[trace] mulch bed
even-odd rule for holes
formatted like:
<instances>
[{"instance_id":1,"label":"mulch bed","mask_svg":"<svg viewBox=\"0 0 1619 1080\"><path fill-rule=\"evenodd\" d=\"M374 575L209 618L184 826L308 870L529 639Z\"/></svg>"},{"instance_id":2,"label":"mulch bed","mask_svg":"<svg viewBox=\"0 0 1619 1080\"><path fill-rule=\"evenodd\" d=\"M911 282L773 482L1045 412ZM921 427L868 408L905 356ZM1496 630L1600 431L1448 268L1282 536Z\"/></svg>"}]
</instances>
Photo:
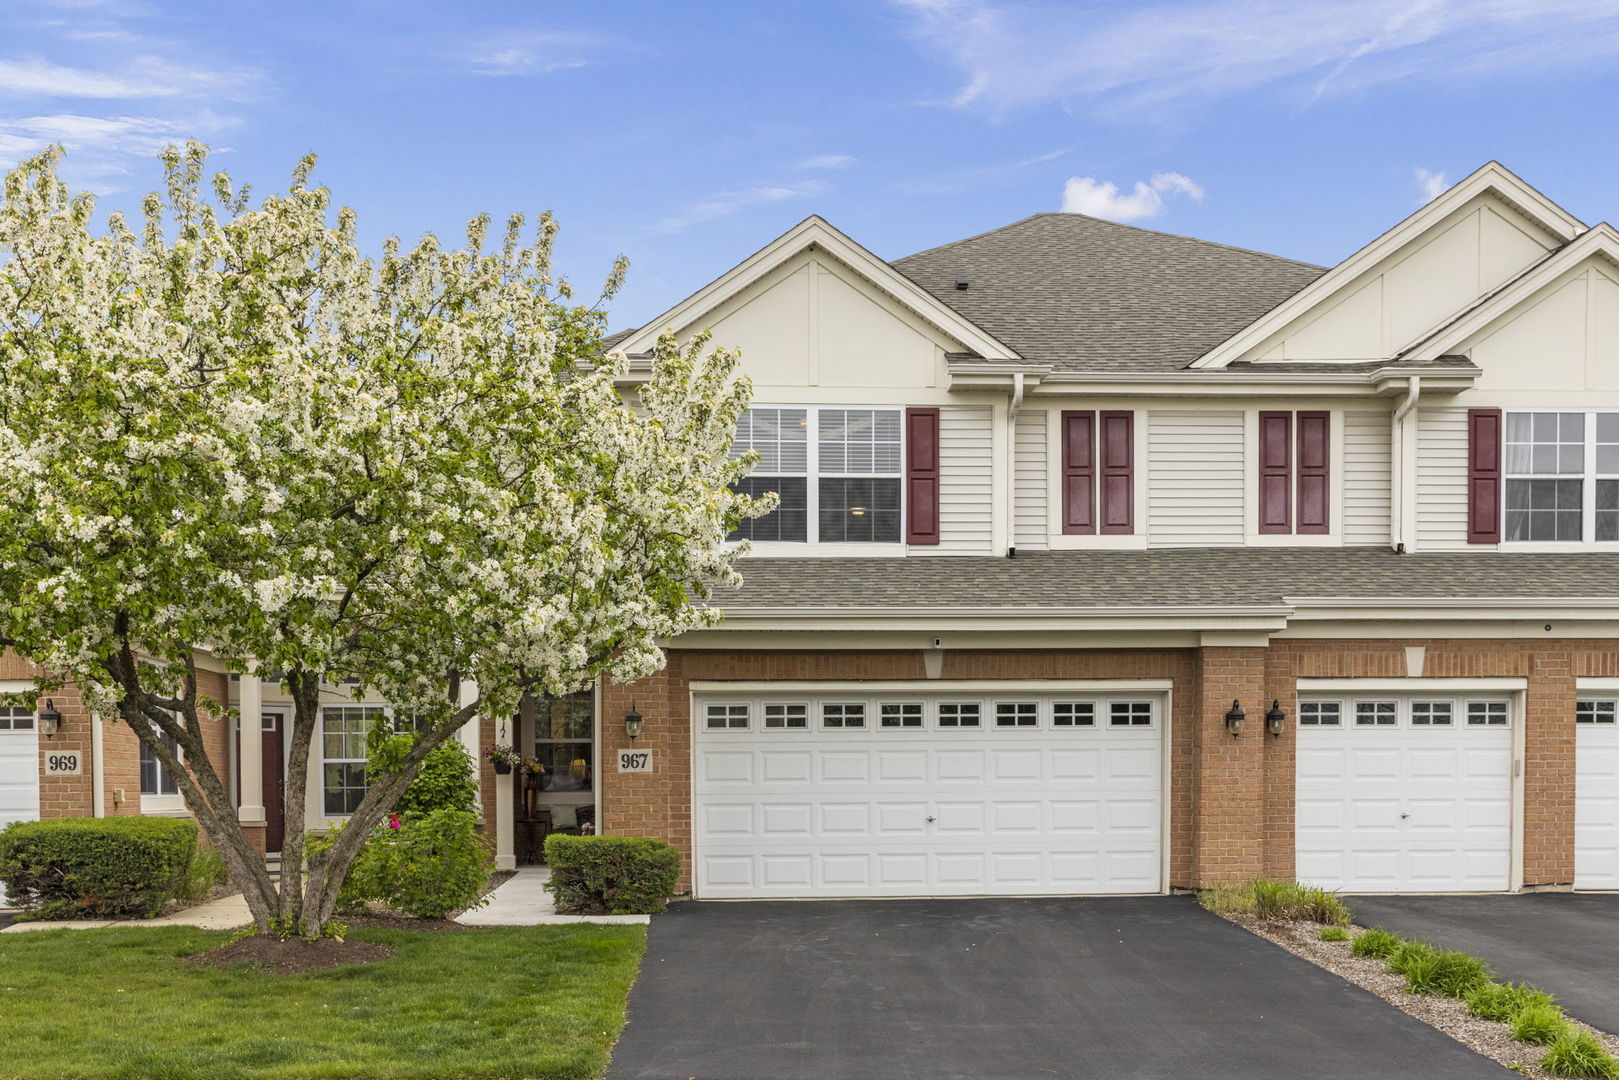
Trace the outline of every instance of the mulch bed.
<instances>
[{"instance_id":1,"label":"mulch bed","mask_svg":"<svg viewBox=\"0 0 1619 1080\"><path fill-rule=\"evenodd\" d=\"M221 968L241 966L252 967L269 973L286 975L323 971L342 966L375 962L390 957L395 950L387 946L350 939L326 939L311 941L294 938L285 940L262 935L249 937L218 949L186 958L188 963Z\"/></svg>"},{"instance_id":2,"label":"mulch bed","mask_svg":"<svg viewBox=\"0 0 1619 1080\"><path fill-rule=\"evenodd\" d=\"M1514 1041L1508 1025L1474 1017L1460 999L1407 993L1404 978L1389 971L1381 959L1354 956L1350 951L1350 941L1328 942L1319 941L1320 923L1285 920L1260 920L1253 917L1229 914L1224 917L1304 959L1351 982L1489 1058L1536 1080L1555 1080L1537 1064L1547 1048ZM1568 1017L1569 1024L1593 1033L1612 1052L1619 1056L1619 1038ZM1357 927L1350 927L1352 936L1362 931Z\"/></svg>"}]
</instances>

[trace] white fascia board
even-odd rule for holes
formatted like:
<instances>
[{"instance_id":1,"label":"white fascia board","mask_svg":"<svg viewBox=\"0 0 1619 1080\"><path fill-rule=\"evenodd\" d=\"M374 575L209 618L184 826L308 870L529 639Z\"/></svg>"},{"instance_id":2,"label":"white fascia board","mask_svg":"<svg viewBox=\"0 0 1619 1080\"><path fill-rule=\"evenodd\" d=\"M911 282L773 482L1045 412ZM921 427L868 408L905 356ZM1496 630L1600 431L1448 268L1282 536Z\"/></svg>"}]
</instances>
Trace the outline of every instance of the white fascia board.
<instances>
[{"instance_id":1,"label":"white fascia board","mask_svg":"<svg viewBox=\"0 0 1619 1080\"><path fill-rule=\"evenodd\" d=\"M708 632L753 632L774 630L881 631L1011 631L1158 630L1279 631L1285 627L1290 608L1273 605L1247 605L1223 607L939 608L894 608L798 607L774 609L756 608L726 613L723 623Z\"/></svg>"},{"instance_id":2,"label":"white fascia board","mask_svg":"<svg viewBox=\"0 0 1619 1080\"><path fill-rule=\"evenodd\" d=\"M1376 692L1392 693L1443 692L1513 692L1527 690L1528 680L1523 677L1469 677L1447 678L1415 677L1378 678L1297 678L1296 683L1298 693L1343 693Z\"/></svg>"},{"instance_id":3,"label":"white fascia board","mask_svg":"<svg viewBox=\"0 0 1619 1080\"><path fill-rule=\"evenodd\" d=\"M743 681L702 680L690 682L689 687L694 695L740 695L752 693L811 693L823 696L840 692L912 692L934 694L966 694L983 693L999 687L1009 687L1028 692L1110 692L1164 693L1173 690L1173 681L1168 679L1098 679L1094 680L996 678L975 680L884 680L794 681L749 680Z\"/></svg>"},{"instance_id":4,"label":"white fascia board","mask_svg":"<svg viewBox=\"0 0 1619 1080\"><path fill-rule=\"evenodd\" d=\"M1567 243L1585 230L1584 224L1497 162L1492 160L1289 298L1193 362L1193 368L1217 368L1229 364L1327 298L1368 269L1383 261L1430 227L1481 194L1489 190L1524 213L1552 235Z\"/></svg>"},{"instance_id":5,"label":"white fascia board","mask_svg":"<svg viewBox=\"0 0 1619 1080\"><path fill-rule=\"evenodd\" d=\"M1609 677L1576 677L1576 692L1611 693L1619 693L1619 678Z\"/></svg>"},{"instance_id":6,"label":"white fascia board","mask_svg":"<svg viewBox=\"0 0 1619 1080\"><path fill-rule=\"evenodd\" d=\"M879 286L914 313L963 345L966 350L990 359L1019 360L1017 353L940 301L818 215L812 215L669 310L643 325L613 350L632 355L650 350L665 329L678 331L803 250L818 246Z\"/></svg>"},{"instance_id":7,"label":"white fascia board","mask_svg":"<svg viewBox=\"0 0 1619 1080\"><path fill-rule=\"evenodd\" d=\"M1427 362L1453 349L1497 319L1557 280L1592 255L1600 255L1619 266L1619 233L1606 223L1600 223L1569 244L1541 260L1502 289L1484 298L1457 318L1425 334L1396 354L1416 364Z\"/></svg>"},{"instance_id":8,"label":"white fascia board","mask_svg":"<svg viewBox=\"0 0 1619 1080\"><path fill-rule=\"evenodd\" d=\"M1393 598L1359 597L1342 598L1286 597L1286 601L1294 610L1292 622L1330 620L1388 620L1411 621L1479 620L1542 621L1546 622L1590 620L1613 621L1619 618L1619 597L1533 597Z\"/></svg>"},{"instance_id":9,"label":"white fascia board","mask_svg":"<svg viewBox=\"0 0 1619 1080\"><path fill-rule=\"evenodd\" d=\"M1473 386L1480 373L1451 367L1424 368L1410 365L1380 367L1363 372L1265 372L1251 367L1236 372L1225 369L1186 370L1164 374L1052 372L1028 391L1031 397L1070 396L1077 394L1119 396L1145 396L1171 393L1212 397L1273 396L1387 397L1402 392L1412 376L1421 376L1424 393L1456 393ZM962 388L953 378L952 389Z\"/></svg>"},{"instance_id":10,"label":"white fascia board","mask_svg":"<svg viewBox=\"0 0 1619 1080\"><path fill-rule=\"evenodd\" d=\"M32 680L0 680L0 694L11 694L24 693L35 689L36 683Z\"/></svg>"}]
</instances>

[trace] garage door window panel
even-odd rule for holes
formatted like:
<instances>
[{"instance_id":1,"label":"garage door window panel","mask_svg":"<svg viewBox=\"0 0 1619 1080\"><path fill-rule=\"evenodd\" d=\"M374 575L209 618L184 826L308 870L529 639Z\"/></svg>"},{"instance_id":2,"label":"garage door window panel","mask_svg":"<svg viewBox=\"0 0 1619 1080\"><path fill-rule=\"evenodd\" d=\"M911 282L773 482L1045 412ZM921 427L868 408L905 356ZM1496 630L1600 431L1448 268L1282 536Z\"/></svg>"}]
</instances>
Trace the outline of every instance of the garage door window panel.
<instances>
[{"instance_id":1,"label":"garage door window panel","mask_svg":"<svg viewBox=\"0 0 1619 1080\"><path fill-rule=\"evenodd\" d=\"M0 706L0 731L30 731L35 729L35 712L33 708L21 706Z\"/></svg>"},{"instance_id":2,"label":"garage door window panel","mask_svg":"<svg viewBox=\"0 0 1619 1080\"><path fill-rule=\"evenodd\" d=\"M924 726L924 712L922 702L908 702L898 703L886 702L879 705L880 726L884 729L921 730Z\"/></svg>"},{"instance_id":3,"label":"garage door window panel","mask_svg":"<svg viewBox=\"0 0 1619 1080\"><path fill-rule=\"evenodd\" d=\"M1341 702L1306 702L1299 702L1299 725L1306 727L1342 727L1343 706Z\"/></svg>"},{"instance_id":4,"label":"garage door window panel","mask_svg":"<svg viewBox=\"0 0 1619 1080\"><path fill-rule=\"evenodd\" d=\"M852 729L864 729L866 725L866 707L864 703L841 703L827 702L821 706L822 728L844 730Z\"/></svg>"},{"instance_id":5,"label":"garage door window panel","mask_svg":"<svg viewBox=\"0 0 1619 1080\"><path fill-rule=\"evenodd\" d=\"M1452 702L1444 701L1414 701L1411 705L1411 723L1413 727L1449 727L1453 725L1454 706Z\"/></svg>"},{"instance_id":6,"label":"garage door window panel","mask_svg":"<svg viewBox=\"0 0 1619 1080\"><path fill-rule=\"evenodd\" d=\"M1066 729L1094 729L1096 717L1096 706L1094 702L1082 701L1057 701L1052 704L1052 722L1054 727Z\"/></svg>"},{"instance_id":7,"label":"garage door window panel","mask_svg":"<svg viewBox=\"0 0 1619 1080\"><path fill-rule=\"evenodd\" d=\"M766 703L763 708L764 729L769 730L808 730L808 703Z\"/></svg>"},{"instance_id":8,"label":"garage door window panel","mask_svg":"<svg viewBox=\"0 0 1619 1080\"><path fill-rule=\"evenodd\" d=\"M705 711L705 726L711 730L746 730L750 727L751 709L747 703L722 703L708 705Z\"/></svg>"},{"instance_id":9,"label":"garage door window panel","mask_svg":"<svg viewBox=\"0 0 1619 1080\"><path fill-rule=\"evenodd\" d=\"M1111 727L1151 727L1154 717L1154 704L1148 701L1114 701L1109 704L1109 721Z\"/></svg>"},{"instance_id":10,"label":"garage door window panel","mask_svg":"<svg viewBox=\"0 0 1619 1080\"><path fill-rule=\"evenodd\" d=\"M997 728L1032 729L1039 727L1039 707L1037 702L995 702L995 724Z\"/></svg>"},{"instance_id":11,"label":"garage door window panel","mask_svg":"<svg viewBox=\"0 0 1619 1080\"><path fill-rule=\"evenodd\" d=\"M982 705L978 702L941 702L938 706L938 726L943 729L975 729L981 727Z\"/></svg>"},{"instance_id":12,"label":"garage door window panel","mask_svg":"<svg viewBox=\"0 0 1619 1080\"><path fill-rule=\"evenodd\" d=\"M1390 728L1397 726L1398 718L1397 702L1392 701L1357 701L1355 705L1355 727Z\"/></svg>"},{"instance_id":13,"label":"garage door window panel","mask_svg":"<svg viewBox=\"0 0 1619 1080\"><path fill-rule=\"evenodd\" d=\"M1615 725L1619 712L1619 702L1608 700L1578 700L1576 706L1576 723L1594 725Z\"/></svg>"},{"instance_id":14,"label":"garage door window panel","mask_svg":"<svg viewBox=\"0 0 1619 1080\"><path fill-rule=\"evenodd\" d=\"M1509 725L1509 710L1506 702L1492 701L1469 701L1467 705L1467 725L1475 727L1481 726L1502 727Z\"/></svg>"}]
</instances>

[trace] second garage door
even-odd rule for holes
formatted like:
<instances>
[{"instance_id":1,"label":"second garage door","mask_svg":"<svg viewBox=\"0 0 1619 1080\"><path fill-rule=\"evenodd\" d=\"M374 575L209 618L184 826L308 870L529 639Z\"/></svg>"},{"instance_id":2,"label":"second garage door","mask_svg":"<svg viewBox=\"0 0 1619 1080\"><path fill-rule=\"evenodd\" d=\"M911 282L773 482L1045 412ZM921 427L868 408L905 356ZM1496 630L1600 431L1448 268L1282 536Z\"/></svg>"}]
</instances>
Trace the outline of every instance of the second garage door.
<instances>
[{"instance_id":1,"label":"second garage door","mask_svg":"<svg viewBox=\"0 0 1619 1080\"><path fill-rule=\"evenodd\" d=\"M850 686L805 692L707 693L695 698L695 891L700 898L1157 893L1162 887L1163 700L1159 693L1028 692L1010 688L939 695Z\"/></svg>"},{"instance_id":2,"label":"second garage door","mask_svg":"<svg viewBox=\"0 0 1619 1080\"><path fill-rule=\"evenodd\" d=\"M1459 697L1346 696L1300 700L1298 722L1296 840L1297 877L1308 883L1351 892L1432 892L1503 891L1511 886L1511 815L1512 707L1508 700Z\"/></svg>"},{"instance_id":3,"label":"second garage door","mask_svg":"<svg viewBox=\"0 0 1619 1080\"><path fill-rule=\"evenodd\" d=\"M1582 695L1576 710L1575 889L1619 890L1619 701L1612 697L1589 699Z\"/></svg>"}]
</instances>

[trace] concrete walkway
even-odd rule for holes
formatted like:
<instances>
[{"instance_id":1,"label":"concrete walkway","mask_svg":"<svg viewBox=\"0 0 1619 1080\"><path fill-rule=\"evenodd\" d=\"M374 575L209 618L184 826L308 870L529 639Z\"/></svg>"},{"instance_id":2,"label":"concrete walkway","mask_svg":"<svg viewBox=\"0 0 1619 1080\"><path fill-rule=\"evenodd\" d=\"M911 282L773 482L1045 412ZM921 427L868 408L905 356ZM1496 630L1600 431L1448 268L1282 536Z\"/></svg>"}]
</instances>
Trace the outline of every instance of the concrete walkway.
<instances>
[{"instance_id":1,"label":"concrete walkway","mask_svg":"<svg viewBox=\"0 0 1619 1080\"><path fill-rule=\"evenodd\" d=\"M114 926L190 926L211 930L227 930L236 929L252 924L252 917L244 897L238 893L184 909L168 916L150 919L43 920L15 922L0 929L0 933L13 933L46 930L71 929L96 929Z\"/></svg>"},{"instance_id":2,"label":"concrete walkway","mask_svg":"<svg viewBox=\"0 0 1619 1080\"><path fill-rule=\"evenodd\" d=\"M513 877L498 886L490 896L488 905L457 915L457 921L470 926L527 926L584 923L644 924L651 922L649 915L564 915L556 913L553 897L545 887L550 875L550 867L520 867Z\"/></svg>"}]
</instances>

